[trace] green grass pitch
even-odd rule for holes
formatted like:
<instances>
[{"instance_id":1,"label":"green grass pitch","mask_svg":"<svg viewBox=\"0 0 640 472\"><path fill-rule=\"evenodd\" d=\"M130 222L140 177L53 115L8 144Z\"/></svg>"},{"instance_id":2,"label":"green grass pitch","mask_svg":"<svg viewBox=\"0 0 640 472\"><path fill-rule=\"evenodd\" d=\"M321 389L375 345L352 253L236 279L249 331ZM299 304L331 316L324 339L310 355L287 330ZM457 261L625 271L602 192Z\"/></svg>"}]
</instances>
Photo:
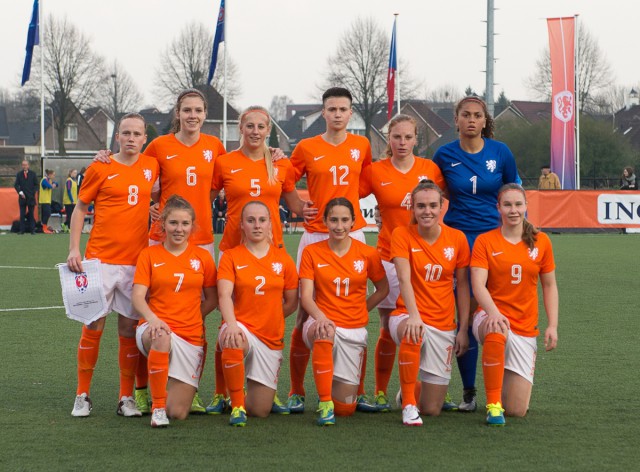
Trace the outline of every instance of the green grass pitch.
<instances>
[{"instance_id":1,"label":"green grass pitch","mask_svg":"<svg viewBox=\"0 0 640 472\"><path fill-rule=\"evenodd\" d=\"M484 425L484 397L481 371L478 376L480 409L473 414L449 413L425 420L424 428L404 428L399 410L384 414L357 414L350 418L339 418L335 428L319 428L314 425L316 396L312 377L307 376L307 411L304 415L272 416L266 419L250 418L246 428L229 428L227 416L193 416L185 421L173 421L168 429L152 430L148 417L127 419L116 416L117 392L117 338L114 319L108 320L91 394L95 406L89 418L71 418L76 381L75 356L81 324L65 318L55 264L67 259L68 235L2 235L0 244L0 470L136 470L338 470L634 470L640 459L638 448L640 397L638 330L640 235L553 235L560 299L559 345L555 351L545 354L541 341L530 411L525 419L508 418L506 428L489 428ZM373 393L373 353L379 326L375 310L369 325L369 361L366 384L368 393ZM209 356L200 390L204 401L209 402L213 386L213 356ZM288 393L288 343L278 388L281 399ZM455 400L461 400L460 376L454 371L450 391ZM216 310L208 319L210 344L221 316ZM285 236L289 251L295 256L299 235ZM398 378L395 370L388 390L392 397L398 389ZM295 318L287 319L287 342ZM541 328L547 325L543 314Z\"/></svg>"}]
</instances>

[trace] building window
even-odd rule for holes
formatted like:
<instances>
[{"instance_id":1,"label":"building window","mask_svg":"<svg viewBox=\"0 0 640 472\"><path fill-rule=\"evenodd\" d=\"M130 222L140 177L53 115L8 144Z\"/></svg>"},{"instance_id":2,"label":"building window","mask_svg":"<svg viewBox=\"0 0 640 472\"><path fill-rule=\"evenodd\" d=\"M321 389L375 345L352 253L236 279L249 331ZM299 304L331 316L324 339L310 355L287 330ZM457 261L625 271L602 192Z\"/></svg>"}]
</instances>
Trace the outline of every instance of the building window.
<instances>
[{"instance_id":1,"label":"building window","mask_svg":"<svg viewBox=\"0 0 640 472\"><path fill-rule=\"evenodd\" d=\"M65 127L64 140L67 141L77 141L78 139L78 128L77 124L69 124Z\"/></svg>"},{"instance_id":2,"label":"building window","mask_svg":"<svg viewBox=\"0 0 640 472\"><path fill-rule=\"evenodd\" d=\"M240 137L239 129L238 124L237 122L231 123L227 122L227 141L239 141Z\"/></svg>"}]
</instances>

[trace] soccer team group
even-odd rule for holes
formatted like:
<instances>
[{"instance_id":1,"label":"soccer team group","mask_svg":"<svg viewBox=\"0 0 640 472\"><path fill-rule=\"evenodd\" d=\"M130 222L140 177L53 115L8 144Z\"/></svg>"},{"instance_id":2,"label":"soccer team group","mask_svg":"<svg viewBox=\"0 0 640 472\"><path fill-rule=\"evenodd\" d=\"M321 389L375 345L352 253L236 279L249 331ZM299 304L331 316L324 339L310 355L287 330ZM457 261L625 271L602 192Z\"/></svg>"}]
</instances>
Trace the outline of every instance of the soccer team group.
<instances>
[{"instance_id":1,"label":"soccer team group","mask_svg":"<svg viewBox=\"0 0 640 472\"><path fill-rule=\"evenodd\" d=\"M418 134L414 118L398 114L389 123L386 156L374 163L367 138L346 132L352 113L352 96L345 88L330 88L322 97L326 133L300 141L289 157L267 145L272 119L263 107L250 107L240 115L240 147L228 153L217 138L200 132L207 113L206 99L198 89L184 90L177 99L171 133L153 140L142 155L146 126L142 115L126 114L117 125L118 153L101 152L87 170L71 220L68 268L82 273L81 230L90 204L95 204L95 220L83 258L100 260L103 283L110 309L118 314L120 388L117 414L129 417L150 413L152 427L168 426L170 418L184 419L192 412L219 414L230 411L230 425L245 426L248 417L305 412L304 378L310 358L319 401L317 425L334 425L337 417L351 415L356 411L391 411L387 389L397 356L401 389L396 398L405 425L422 426L422 415L437 416L444 410L475 411L478 340L482 345L482 367L487 400L487 425L505 425L505 415L524 416L528 409L534 374L538 329L537 283L540 279L548 325L543 337L547 351L557 344L558 300L551 241L525 219L527 204L511 151L493 138L493 122L482 99L467 96L456 105L455 118L460 138L438 149L433 161L413 156ZM105 321L105 317L83 326L77 353L78 386L72 416L87 417L91 411L90 389ZM295 263L285 250L278 210L280 199L305 220ZM375 351L375 396L364 395L368 312L377 307L381 330ZM381 221L377 249L366 245L359 199L370 194L376 197ZM284 346L285 318L298 311L289 345L290 389L288 401L279 401L276 393ZM228 201L227 220L215 267L211 202L223 190ZM197 390L210 346L215 346L215 393L206 408ZM452 402L447 390L456 357L464 388L462 403ZM204 318L217 308L223 317L216 339L205 331ZM309 200L301 199L294 184L306 174ZM445 197L449 207L441 223ZM366 290L370 280L376 290Z\"/></svg>"}]
</instances>

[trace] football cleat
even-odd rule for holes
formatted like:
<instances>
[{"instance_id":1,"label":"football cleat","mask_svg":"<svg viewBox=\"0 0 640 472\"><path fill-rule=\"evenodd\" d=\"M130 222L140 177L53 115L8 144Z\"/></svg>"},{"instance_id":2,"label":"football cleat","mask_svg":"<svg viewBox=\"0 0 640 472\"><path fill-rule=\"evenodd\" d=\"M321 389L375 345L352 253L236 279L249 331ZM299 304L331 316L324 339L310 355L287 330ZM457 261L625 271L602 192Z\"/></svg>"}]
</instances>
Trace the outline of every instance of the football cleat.
<instances>
[{"instance_id":1,"label":"football cleat","mask_svg":"<svg viewBox=\"0 0 640 472\"><path fill-rule=\"evenodd\" d=\"M325 401L323 402L319 402L318 409L319 416L317 420L317 426L326 426L335 425L334 405L333 401Z\"/></svg>"},{"instance_id":2,"label":"football cleat","mask_svg":"<svg viewBox=\"0 0 640 472\"><path fill-rule=\"evenodd\" d=\"M129 396L123 396L120 401L118 405L116 413L120 416L129 417L141 417L142 415L141 411L136 407L136 403L133 397Z\"/></svg>"},{"instance_id":3,"label":"football cleat","mask_svg":"<svg viewBox=\"0 0 640 472\"><path fill-rule=\"evenodd\" d=\"M442 411L457 411L459 407L451 398L450 394L447 391L445 398L444 403L443 401Z\"/></svg>"},{"instance_id":4,"label":"football cleat","mask_svg":"<svg viewBox=\"0 0 640 472\"><path fill-rule=\"evenodd\" d=\"M408 404L402 411L403 424L409 426L422 426L423 422L420 416L419 411L416 405Z\"/></svg>"},{"instance_id":5,"label":"football cleat","mask_svg":"<svg viewBox=\"0 0 640 472\"><path fill-rule=\"evenodd\" d=\"M376 395L374 399L374 404L376 405L377 411L382 412L391 412L391 406L388 399L387 395L383 391L379 391Z\"/></svg>"},{"instance_id":6,"label":"football cleat","mask_svg":"<svg viewBox=\"0 0 640 472\"><path fill-rule=\"evenodd\" d=\"M80 395L77 395L75 399L74 406L71 414L75 417L88 417L92 409L92 403L90 399L85 392Z\"/></svg>"},{"instance_id":7,"label":"football cleat","mask_svg":"<svg viewBox=\"0 0 640 472\"><path fill-rule=\"evenodd\" d=\"M246 426L247 420L247 415L245 410L243 406L239 406L233 408L230 418L229 423L231 426L242 427Z\"/></svg>"},{"instance_id":8,"label":"football cleat","mask_svg":"<svg viewBox=\"0 0 640 472\"><path fill-rule=\"evenodd\" d=\"M169 420L167 416L165 408L157 408L153 410L151 418L151 427L156 428L167 427L169 424Z\"/></svg>"},{"instance_id":9,"label":"football cleat","mask_svg":"<svg viewBox=\"0 0 640 472\"><path fill-rule=\"evenodd\" d=\"M204 414L207 412L205 407L202 401L199 396L197 390L192 401L192 404L190 408L190 414Z\"/></svg>"},{"instance_id":10,"label":"football cleat","mask_svg":"<svg viewBox=\"0 0 640 472\"><path fill-rule=\"evenodd\" d=\"M357 396L356 403L356 410L362 412L370 413L374 413L379 411L377 405L369 399L368 395L363 394Z\"/></svg>"},{"instance_id":11,"label":"football cleat","mask_svg":"<svg viewBox=\"0 0 640 472\"><path fill-rule=\"evenodd\" d=\"M486 419L487 425L492 426L504 426L506 422L504 415L504 410L500 402L492 404L487 404L486 407L487 415Z\"/></svg>"},{"instance_id":12,"label":"football cleat","mask_svg":"<svg viewBox=\"0 0 640 472\"><path fill-rule=\"evenodd\" d=\"M476 388L466 389L463 392L463 400L458 406L458 411L463 412L475 412L477 408L477 401Z\"/></svg>"},{"instance_id":13,"label":"football cleat","mask_svg":"<svg viewBox=\"0 0 640 472\"><path fill-rule=\"evenodd\" d=\"M217 415L222 414L229 411L230 407L229 400L225 398L223 394L214 394L213 398L210 404L206 408L206 413L213 415Z\"/></svg>"},{"instance_id":14,"label":"football cleat","mask_svg":"<svg viewBox=\"0 0 640 472\"><path fill-rule=\"evenodd\" d=\"M292 414L304 413L305 401L305 396L297 394L292 394L289 398L287 402L287 406L289 410Z\"/></svg>"},{"instance_id":15,"label":"football cleat","mask_svg":"<svg viewBox=\"0 0 640 472\"><path fill-rule=\"evenodd\" d=\"M291 413L290 410L286 404L283 404L276 394L272 405L271 412L276 414L287 415Z\"/></svg>"}]
</instances>

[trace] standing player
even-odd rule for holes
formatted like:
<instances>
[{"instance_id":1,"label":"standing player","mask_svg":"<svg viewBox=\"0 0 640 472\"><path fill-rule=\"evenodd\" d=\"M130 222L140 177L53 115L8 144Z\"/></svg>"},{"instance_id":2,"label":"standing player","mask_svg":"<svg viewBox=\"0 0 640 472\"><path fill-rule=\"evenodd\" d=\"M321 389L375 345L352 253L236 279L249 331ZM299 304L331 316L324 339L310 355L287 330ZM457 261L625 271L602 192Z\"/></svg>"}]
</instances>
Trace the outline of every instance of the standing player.
<instances>
[{"instance_id":1,"label":"standing player","mask_svg":"<svg viewBox=\"0 0 640 472\"><path fill-rule=\"evenodd\" d=\"M224 252L220 262L218 277L218 287L221 311L224 323L220 331L220 341L226 384L230 392L233 409L230 420L231 426L246 426L247 414L264 418L272 411L281 363L284 344L285 318L295 311L298 301L298 278L295 264L284 248L274 246L271 238L273 218L267 205L257 200L244 205L241 214L240 227L243 243ZM244 391L245 371L247 379L246 399Z\"/></svg>"},{"instance_id":2,"label":"standing player","mask_svg":"<svg viewBox=\"0 0 640 472\"><path fill-rule=\"evenodd\" d=\"M190 243L189 239L195 223L195 211L186 200L178 196L173 196L166 200L160 222L160 229L166 236L162 244L148 247L141 252L136 268L132 298L134 307L146 322L138 327L136 334L139 349L147 358L153 405L151 427L166 427L169 423L169 418L184 419L188 416L199 382L204 358L204 317L217 306L216 271L212 256L208 251Z\"/></svg>"},{"instance_id":3,"label":"standing player","mask_svg":"<svg viewBox=\"0 0 640 472\"><path fill-rule=\"evenodd\" d=\"M309 244L328 239L329 235L322 221L325 206L332 198L345 197L355 208L355 218L351 236L364 244L365 240L362 229L366 224L360 210L358 194L359 179L362 170L371 164L371 149L367 138L346 132L347 126L352 115L352 97L350 92L343 88L335 87L327 90L322 97L323 103L322 114L326 122L326 130L324 134L300 141L291 155L291 162L295 169L297 181L306 174L310 200L318 210L316 217L304 223L304 231L300 241L297 256L298 265L304 248ZM292 413L300 413L304 411L304 379L310 353L303 339L302 326L308 315L301 308L297 314L296 325L292 333L290 360L291 390L288 405Z\"/></svg>"},{"instance_id":4,"label":"standing player","mask_svg":"<svg viewBox=\"0 0 640 472\"><path fill-rule=\"evenodd\" d=\"M375 351L375 399L374 403L379 411L391 411L387 395L387 388L395 360L396 346L389 332L389 315L395 309L400 290L395 267L391 260L391 236L395 228L408 226L411 218L411 192L420 181L427 179L434 181L441 189L445 189L446 185L440 169L431 160L418 158L412 154L417 141L417 124L414 118L399 113L390 121L388 127L388 143L386 151L386 158L374 163L363 171L360 181L360 196L364 197L373 193L377 201L382 223L378 238L377 248L382 260L390 287L389 295L377 306L380 317L380 332Z\"/></svg>"},{"instance_id":5,"label":"standing player","mask_svg":"<svg viewBox=\"0 0 640 472\"><path fill-rule=\"evenodd\" d=\"M518 184L507 184L501 188L498 198L498 207L502 221L501 227L479 236L474 247L471 263L471 274L474 293L481 307L474 315L473 324L474 333L483 345L482 362L487 401L487 425L502 427L505 423L504 413L510 416L525 416L528 410L533 381L537 348L536 337L538 333L538 278L541 282L544 305L548 321L544 337L545 347L548 352L557 346L558 304L558 292L556 283L554 258L550 240L546 234L538 232L525 217L527 206L525 191Z\"/></svg>"},{"instance_id":6,"label":"standing player","mask_svg":"<svg viewBox=\"0 0 640 472\"><path fill-rule=\"evenodd\" d=\"M109 309L118 312L120 383L119 403L117 413L123 416L141 416L133 398L134 375L139 355L135 340L135 328L139 319L131 304L131 293L136 261L141 250L147 246L147 226L152 189L158 175L158 165L155 159L139 153L146 140L146 130L144 118L137 113L130 113L121 118L116 136L121 151L112 156L110 164L95 163L88 168L71 223L70 247L67 261L69 269L75 272L83 272L80 250L80 240L84 218L91 202L95 202L95 222L88 241L85 254L86 259L96 258L101 261L102 278ZM98 357L100 342L105 323L105 317L83 327L77 353L78 365L78 383L72 416L89 416L92 406L89 396L92 377Z\"/></svg>"},{"instance_id":7,"label":"standing player","mask_svg":"<svg viewBox=\"0 0 640 472\"><path fill-rule=\"evenodd\" d=\"M514 157L506 145L493 139L494 120L488 113L485 102L474 96L467 96L455 106L455 120L459 135L459 139L440 147L434 157L434 161L440 168L446 180L449 202L449 206L444 218L444 223L465 233L471 249L477 236L498 226L500 219L497 208L497 197L499 189L503 184L517 182L519 178ZM462 356L457 359L464 389L462 402L458 406L459 411L466 412L475 411L477 407L475 382L478 351L477 341L470 331L469 336L469 350ZM471 304L471 312L475 311L476 303L472 297Z\"/></svg>"},{"instance_id":8,"label":"standing player","mask_svg":"<svg viewBox=\"0 0 640 472\"><path fill-rule=\"evenodd\" d=\"M356 410L356 400L367 341L368 312L387 296L389 289L384 269L377 251L349 236L356 219L353 206L347 198L339 197L329 201L324 210L324 222L329 233L328 239L309 245L304 249L300 265L301 293L301 304L310 316L303 325L303 334L307 347L313 350L312 368L319 397L318 417L317 424L321 426L336 424L334 415L349 416ZM367 298L367 280L373 281L375 292Z\"/></svg>"},{"instance_id":9,"label":"standing player","mask_svg":"<svg viewBox=\"0 0 640 472\"><path fill-rule=\"evenodd\" d=\"M468 282L469 248L464 233L439 223L443 200L442 191L434 182L427 180L422 182L411 192L411 226L402 226L395 229L391 241L391 257L396 267L401 295L397 302L398 307L392 314L389 324L391 335L400 348L399 355L399 370L404 424L418 426L423 424L418 412L433 416L440 414L451 376L451 363L453 355L460 355L468 348L469 286ZM421 381L421 395L417 400L415 390L418 373ZM459 330L456 335L456 300L457 298ZM457 290L454 298L454 276L457 281Z\"/></svg>"},{"instance_id":10,"label":"standing player","mask_svg":"<svg viewBox=\"0 0 640 472\"><path fill-rule=\"evenodd\" d=\"M58 187L58 183L54 181L55 177L55 171L48 169L44 171L46 175L40 180L39 199L40 216L42 224L43 233L50 234L54 233L48 226L48 222L51 215L52 191L53 189Z\"/></svg>"},{"instance_id":11,"label":"standing player","mask_svg":"<svg viewBox=\"0 0 640 472\"><path fill-rule=\"evenodd\" d=\"M71 223L72 215L78 201L78 190L77 177L78 173L77 169L70 169L65 184L65 188L63 192L63 201L66 217L64 224L62 226L64 232L69 232ZM79 224L83 226L85 220L81 220Z\"/></svg>"}]
</instances>

